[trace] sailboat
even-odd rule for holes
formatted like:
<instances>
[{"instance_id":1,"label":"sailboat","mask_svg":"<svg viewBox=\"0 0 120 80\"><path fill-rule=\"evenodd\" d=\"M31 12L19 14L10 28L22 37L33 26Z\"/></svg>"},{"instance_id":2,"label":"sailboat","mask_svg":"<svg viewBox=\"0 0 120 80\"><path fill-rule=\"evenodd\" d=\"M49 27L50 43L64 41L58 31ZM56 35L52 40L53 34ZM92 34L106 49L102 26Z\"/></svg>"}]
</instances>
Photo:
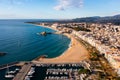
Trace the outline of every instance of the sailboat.
<instances>
[{"instance_id":1,"label":"sailboat","mask_svg":"<svg viewBox=\"0 0 120 80\"><path fill-rule=\"evenodd\" d=\"M13 78L15 76L11 74L10 73L9 68L7 64L7 70L5 76L5 78Z\"/></svg>"}]
</instances>

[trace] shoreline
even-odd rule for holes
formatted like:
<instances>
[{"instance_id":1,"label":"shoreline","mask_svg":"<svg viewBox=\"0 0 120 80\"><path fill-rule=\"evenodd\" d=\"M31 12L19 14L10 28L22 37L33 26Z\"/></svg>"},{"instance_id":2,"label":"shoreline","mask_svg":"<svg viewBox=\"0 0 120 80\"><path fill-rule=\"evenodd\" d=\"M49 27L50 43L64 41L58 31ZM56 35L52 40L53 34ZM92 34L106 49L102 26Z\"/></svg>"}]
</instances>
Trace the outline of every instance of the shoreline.
<instances>
[{"instance_id":1,"label":"shoreline","mask_svg":"<svg viewBox=\"0 0 120 80\"><path fill-rule=\"evenodd\" d=\"M78 63L83 60L85 60L89 58L89 54L86 48L79 42L74 38L75 37L70 34L65 33L61 35L63 35L66 36L71 39L71 41L69 45L68 49L65 50L61 55L54 58L42 58L38 57L37 60L32 60L35 61L46 63ZM53 28L54 27L49 27L40 25L36 25L39 26L52 29L52 30L59 31Z\"/></svg>"}]
</instances>

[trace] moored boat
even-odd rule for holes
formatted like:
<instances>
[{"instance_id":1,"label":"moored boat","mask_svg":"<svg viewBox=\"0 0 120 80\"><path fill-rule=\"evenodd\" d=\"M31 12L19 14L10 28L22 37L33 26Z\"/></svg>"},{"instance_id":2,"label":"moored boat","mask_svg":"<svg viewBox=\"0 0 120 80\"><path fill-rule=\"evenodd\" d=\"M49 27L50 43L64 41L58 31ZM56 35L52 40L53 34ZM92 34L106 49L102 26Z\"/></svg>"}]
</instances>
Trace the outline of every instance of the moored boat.
<instances>
[{"instance_id":1,"label":"moored boat","mask_svg":"<svg viewBox=\"0 0 120 80\"><path fill-rule=\"evenodd\" d=\"M5 77L6 78L14 78L14 75L10 74L6 74Z\"/></svg>"},{"instance_id":2,"label":"moored boat","mask_svg":"<svg viewBox=\"0 0 120 80\"><path fill-rule=\"evenodd\" d=\"M5 76L5 78L13 78L15 76L12 74L16 72L12 71L9 71L9 68L7 64L7 70Z\"/></svg>"}]
</instances>

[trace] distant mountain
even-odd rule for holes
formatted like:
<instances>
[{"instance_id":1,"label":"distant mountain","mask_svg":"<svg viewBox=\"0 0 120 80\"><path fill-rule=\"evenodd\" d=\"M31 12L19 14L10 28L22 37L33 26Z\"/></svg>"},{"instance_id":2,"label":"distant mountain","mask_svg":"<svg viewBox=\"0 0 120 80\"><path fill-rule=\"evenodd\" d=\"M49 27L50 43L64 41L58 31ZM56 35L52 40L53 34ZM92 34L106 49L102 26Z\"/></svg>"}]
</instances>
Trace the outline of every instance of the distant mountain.
<instances>
[{"instance_id":1,"label":"distant mountain","mask_svg":"<svg viewBox=\"0 0 120 80\"><path fill-rule=\"evenodd\" d=\"M73 19L74 22L84 22L97 23L112 23L116 25L120 25L120 14L118 15L111 16L101 17L97 16L91 17L86 17Z\"/></svg>"},{"instance_id":2,"label":"distant mountain","mask_svg":"<svg viewBox=\"0 0 120 80\"><path fill-rule=\"evenodd\" d=\"M113 16L115 18L119 17L120 19L120 14Z\"/></svg>"}]
</instances>

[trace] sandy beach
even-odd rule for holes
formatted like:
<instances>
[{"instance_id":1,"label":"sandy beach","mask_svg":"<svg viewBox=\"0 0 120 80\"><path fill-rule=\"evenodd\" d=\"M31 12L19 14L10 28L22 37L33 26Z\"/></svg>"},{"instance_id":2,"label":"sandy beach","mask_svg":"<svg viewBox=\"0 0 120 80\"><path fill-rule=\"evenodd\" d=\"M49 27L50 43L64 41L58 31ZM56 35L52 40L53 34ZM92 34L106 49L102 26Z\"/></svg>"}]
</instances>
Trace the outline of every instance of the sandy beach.
<instances>
[{"instance_id":1,"label":"sandy beach","mask_svg":"<svg viewBox=\"0 0 120 80\"><path fill-rule=\"evenodd\" d=\"M69 34L63 34L69 37L70 39L71 37L71 47L67 49L64 53L59 56L55 58L39 58L38 61L45 63L77 63L83 60L85 60L89 58L89 54L85 47L79 42L71 35Z\"/></svg>"}]
</instances>

